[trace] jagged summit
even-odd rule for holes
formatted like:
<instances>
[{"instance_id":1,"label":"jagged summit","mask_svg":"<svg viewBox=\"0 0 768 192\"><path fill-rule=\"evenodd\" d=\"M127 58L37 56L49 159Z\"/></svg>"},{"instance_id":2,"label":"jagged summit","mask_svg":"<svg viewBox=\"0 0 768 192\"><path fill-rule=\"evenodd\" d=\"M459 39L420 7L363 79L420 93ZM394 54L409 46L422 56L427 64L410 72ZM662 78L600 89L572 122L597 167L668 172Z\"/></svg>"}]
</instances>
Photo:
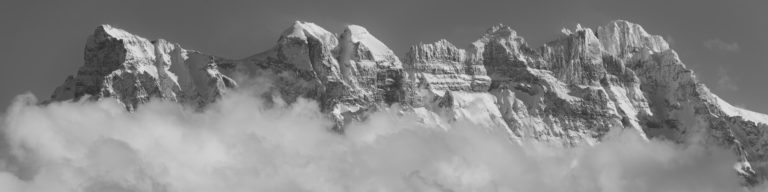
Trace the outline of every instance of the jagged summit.
<instances>
[{"instance_id":1,"label":"jagged summit","mask_svg":"<svg viewBox=\"0 0 768 192\"><path fill-rule=\"evenodd\" d=\"M442 61L463 62L465 58L464 50L458 48L446 39L441 39L433 43L420 43L417 45L413 45L409 51L406 55L406 59L409 61L414 62L420 61L424 62L435 61Z\"/></svg>"},{"instance_id":2,"label":"jagged summit","mask_svg":"<svg viewBox=\"0 0 768 192\"><path fill-rule=\"evenodd\" d=\"M444 46L454 46L451 42L446 39L441 39L433 43L432 44ZM424 43L419 43L422 44Z\"/></svg>"},{"instance_id":3,"label":"jagged summit","mask_svg":"<svg viewBox=\"0 0 768 192\"><path fill-rule=\"evenodd\" d=\"M565 27L561 29L561 33L567 36L571 35L575 32L583 31L589 29L591 32L591 29L582 27L583 26L579 23L580 24L576 24L575 28L572 30L568 28L565 28Z\"/></svg>"},{"instance_id":4,"label":"jagged summit","mask_svg":"<svg viewBox=\"0 0 768 192\"><path fill-rule=\"evenodd\" d=\"M498 24L493 26L486 30L484 36L499 36L510 37L517 36L517 32L510 27L510 26L500 23Z\"/></svg>"},{"instance_id":5,"label":"jagged summit","mask_svg":"<svg viewBox=\"0 0 768 192\"><path fill-rule=\"evenodd\" d=\"M407 114L428 119L424 123L464 121L507 135L513 140L527 140L568 146L577 144L598 142L610 129L634 129L649 138L664 138L679 142L690 142L687 138L696 133L706 134L700 142L713 143L731 148L742 157L737 166L741 174L754 177L753 165L759 174L768 171L768 150L761 147L768 144L768 116L732 106L709 91L683 63L677 54L661 36L648 34L640 25L623 20L616 20L595 29L580 26L562 31L564 35L535 48L530 47L512 28L501 24L493 26L463 50L443 38L433 43L420 43L411 47L402 59L397 57L392 50L362 26L349 25L338 35L310 22L297 21L284 31L274 48L244 59L228 59L187 50L176 44L162 40L151 41L107 25L99 26L86 44L84 65L53 92L52 101L67 100L93 94L94 98L115 97L130 109L151 99L164 99L204 106L238 85L254 77L270 79L270 93L264 95L267 101L284 101L290 103L301 97L316 99L321 109L336 123L333 129L342 133L346 124L366 118L371 112L399 103Z\"/></svg>"},{"instance_id":6,"label":"jagged summit","mask_svg":"<svg viewBox=\"0 0 768 192\"><path fill-rule=\"evenodd\" d=\"M615 20L605 25L597 28L597 33L599 34L599 38L606 51L611 54L621 56L626 56L631 53L636 52L638 48L646 48L654 52L661 52L669 49L669 45L661 36L648 34L643 27L638 24L632 23L625 20Z\"/></svg>"}]
</instances>

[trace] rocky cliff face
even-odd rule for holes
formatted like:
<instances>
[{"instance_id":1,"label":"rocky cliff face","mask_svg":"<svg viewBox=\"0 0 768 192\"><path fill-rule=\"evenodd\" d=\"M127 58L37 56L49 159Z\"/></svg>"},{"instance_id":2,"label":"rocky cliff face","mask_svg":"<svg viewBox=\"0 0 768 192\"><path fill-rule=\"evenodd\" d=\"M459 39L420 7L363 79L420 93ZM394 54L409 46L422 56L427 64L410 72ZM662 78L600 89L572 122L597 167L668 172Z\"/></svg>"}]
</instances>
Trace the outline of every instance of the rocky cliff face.
<instances>
[{"instance_id":1,"label":"rocky cliff face","mask_svg":"<svg viewBox=\"0 0 768 192\"><path fill-rule=\"evenodd\" d=\"M53 93L52 100L65 100L90 95L94 98L115 97L130 109L153 98L170 100L202 106L213 101L228 90L253 78L266 78L271 91L264 97L292 102L301 96L318 100L322 110L337 122L334 130L342 132L346 123L363 118L370 112L398 103L408 112L425 118L440 117L443 122L466 121L507 134L514 140L532 140L562 145L598 142L610 129L635 129L650 138L665 138L683 143L698 142L714 143L731 148L743 157L736 169L746 176L755 176L754 168L767 169L768 152L763 146L767 144L768 116L732 106L709 91L681 61L678 56L660 36L650 35L640 25L619 20L593 30L589 28L564 29L562 36L539 47L531 47L509 26L495 25L464 50L445 40L427 44L413 45L402 59L363 27L350 24L339 36L312 23L296 22L284 32L272 49L241 59L226 59L184 49L178 45L162 40L151 41L106 25L98 27L86 45L84 66ZM704 138L693 141L687 138Z\"/></svg>"},{"instance_id":2,"label":"rocky cliff face","mask_svg":"<svg viewBox=\"0 0 768 192\"><path fill-rule=\"evenodd\" d=\"M124 104L128 109L133 109L139 104L147 101L151 98L157 98L183 102L189 102L199 104L211 102L228 87L236 87L236 83L228 77L221 74L211 56L183 49L179 45L168 42L162 39L151 41L107 25L98 26L86 43L84 58L85 64L78 70L77 75L68 77L63 84L56 89L51 97L54 101L78 98L88 95L95 98L108 97L113 97Z\"/></svg>"}]
</instances>

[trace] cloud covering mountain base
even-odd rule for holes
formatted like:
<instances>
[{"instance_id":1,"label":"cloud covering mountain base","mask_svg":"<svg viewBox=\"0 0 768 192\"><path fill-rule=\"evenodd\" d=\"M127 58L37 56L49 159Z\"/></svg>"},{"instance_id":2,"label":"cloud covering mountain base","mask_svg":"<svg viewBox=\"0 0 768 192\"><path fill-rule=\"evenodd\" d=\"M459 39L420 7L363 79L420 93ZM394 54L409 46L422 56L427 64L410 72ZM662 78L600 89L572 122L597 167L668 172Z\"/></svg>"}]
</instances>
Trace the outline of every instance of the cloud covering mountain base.
<instances>
[{"instance_id":1,"label":"cloud covering mountain base","mask_svg":"<svg viewBox=\"0 0 768 192\"><path fill-rule=\"evenodd\" d=\"M737 158L732 152L714 147L676 144L670 142L644 139L632 130L614 130L597 145L567 148L557 147L530 141L513 142L504 134L496 133L461 120L446 122L446 126L429 125L395 107L375 113L364 121L351 124L343 135L328 130L332 125L314 101L301 99L291 104L265 105L258 91L244 89L225 96L202 112L172 102L154 101L143 105L133 112L128 112L114 100L57 102L46 105L37 105L37 99L32 94L20 95L4 116L2 124L2 152L0 156L0 191L307 191L604 191L745 191L733 167Z\"/></svg>"}]
</instances>

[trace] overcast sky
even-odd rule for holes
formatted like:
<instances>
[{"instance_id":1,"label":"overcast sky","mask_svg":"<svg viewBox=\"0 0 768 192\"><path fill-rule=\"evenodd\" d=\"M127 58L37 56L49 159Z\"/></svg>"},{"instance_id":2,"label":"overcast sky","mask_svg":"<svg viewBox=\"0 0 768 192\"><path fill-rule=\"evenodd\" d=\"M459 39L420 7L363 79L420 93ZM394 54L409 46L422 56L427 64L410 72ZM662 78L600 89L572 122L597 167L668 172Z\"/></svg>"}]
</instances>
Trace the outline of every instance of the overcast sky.
<instances>
[{"instance_id":1,"label":"overcast sky","mask_svg":"<svg viewBox=\"0 0 768 192\"><path fill-rule=\"evenodd\" d=\"M162 38L179 43L184 47L230 58L241 58L268 49L274 45L280 33L297 19L317 23L330 31L340 33L347 24L363 25L398 54L403 55L411 44L434 41L444 38L463 47L478 38L485 29L497 23L509 24L534 47L557 37L562 27L573 28L577 23L593 28L615 19L625 19L642 25L650 33L664 36L686 65L695 70L699 78L717 94L733 104L764 113L768 112L768 49L768 0L709 1L691 0L643 0L614 1L602 0L582 1L566 0L560 1L538 0L510 1L421 1L417 0L379 1L294 1L290 0L270 1L202 1L198 0L176 1L126 1L106 0L72 1L4 0L0 8L0 51L3 67L0 71L0 107L6 107L15 95L30 91L42 98L48 98L55 87L61 84L68 75L74 74L83 63L83 50L86 38L98 24L111 24L150 39Z\"/></svg>"}]
</instances>

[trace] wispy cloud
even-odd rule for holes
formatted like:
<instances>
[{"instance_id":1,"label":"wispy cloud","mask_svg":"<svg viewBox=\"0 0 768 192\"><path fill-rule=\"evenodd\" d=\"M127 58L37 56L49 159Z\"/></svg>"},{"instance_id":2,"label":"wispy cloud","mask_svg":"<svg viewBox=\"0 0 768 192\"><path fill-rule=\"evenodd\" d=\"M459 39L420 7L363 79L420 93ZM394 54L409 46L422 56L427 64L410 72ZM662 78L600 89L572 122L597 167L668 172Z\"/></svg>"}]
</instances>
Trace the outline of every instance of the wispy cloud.
<instances>
[{"instance_id":1,"label":"wispy cloud","mask_svg":"<svg viewBox=\"0 0 768 192\"><path fill-rule=\"evenodd\" d=\"M717 73L718 78L717 85L720 90L724 90L735 91L739 90L739 88L733 81L733 80L727 72L725 68L721 66L718 70Z\"/></svg>"},{"instance_id":2,"label":"wispy cloud","mask_svg":"<svg viewBox=\"0 0 768 192\"><path fill-rule=\"evenodd\" d=\"M715 51L734 52L738 52L740 51L740 47L738 43L734 42L727 42L723 40L719 39L709 39L703 43L704 46L709 49Z\"/></svg>"},{"instance_id":3,"label":"wispy cloud","mask_svg":"<svg viewBox=\"0 0 768 192\"><path fill-rule=\"evenodd\" d=\"M664 37L665 41L667 41L667 43L671 46L675 44L676 43L676 39L671 36L672 35L668 35Z\"/></svg>"}]
</instances>

